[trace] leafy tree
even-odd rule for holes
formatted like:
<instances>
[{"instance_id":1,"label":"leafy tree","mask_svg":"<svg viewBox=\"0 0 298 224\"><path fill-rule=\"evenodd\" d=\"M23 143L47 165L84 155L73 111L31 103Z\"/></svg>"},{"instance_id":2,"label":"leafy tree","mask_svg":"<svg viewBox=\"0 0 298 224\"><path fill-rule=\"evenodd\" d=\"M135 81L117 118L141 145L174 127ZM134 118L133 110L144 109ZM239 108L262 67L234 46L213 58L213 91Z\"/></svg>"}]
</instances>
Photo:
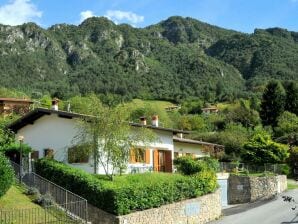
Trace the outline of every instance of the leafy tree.
<instances>
[{"instance_id":1,"label":"leafy tree","mask_svg":"<svg viewBox=\"0 0 298 224\"><path fill-rule=\"evenodd\" d=\"M0 151L0 197L1 197L5 194L12 184L14 179L14 173L12 168L9 162L5 156Z\"/></svg>"},{"instance_id":2,"label":"leafy tree","mask_svg":"<svg viewBox=\"0 0 298 224\"><path fill-rule=\"evenodd\" d=\"M289 156L288 148L284 145L277 143L272 140L270 135L266 133L259 133L255 135L252 138L244 144L243 149L242 158L245 162L250 163L261 164L259 165L266 163L281 163L285 161Z\"/></svg>"},{"instance_id":3,"label":"leafy tree","mask_svg":"<svg viewBox=\"0 0 298 224\"><path fill-rule=\"evenodd\" d=\"M250 106L248 105L242 100L239 105L227 111L226 118L229 124L230 123L238 123L242 124L245 128L253 127L257 126L260 122L259 113L256 111L250 108Z\"/></svg>"},{"instance_id":4,"label":"leafy tree","mask_svg":"<svg viewBox=\"0 0 298 224\"><path fill-rule=\"evenodd\" d=\"M298 117L298 83L296 82L290 82L285 84L286 96L285 106L285 110L286 110L297 115Z\"/></svg>"},{"instance_id":5,"label":"leafy tree","mask_svg":"<svg viewBox=\"0 0 298 224\"><path fill-rule=\"evenodd\" d=\"M90 115L81 125L81 133L78 137L81 142L90 144L92 149L94 162L94 173L97 173L99 165L103 168L107 176L112 180L115 173L122 173L126 168L129 158L131 149L138 144L142 143L146 147L148 143L154 139L153 133L146 128L139 128L136 130L129 125L129 113L125 107L119 106L114 108L104 107L95 95L91 95L89 100L88 109Z\"/></svg>"},{"instance_id":6,"label":"leafy tree","mask_svg":"<svg viewBox=\"0 0 298 224\"><path fill-rule=\"evenodd\" d=\"M267 85L265 90L263 94L260 114L262 121L263 125L270 125L274 127L277 125L277 118L281 115L284 110L286 96L285 91L283 87L279 81L270 81Z\"/></svg>"}]
</instances>

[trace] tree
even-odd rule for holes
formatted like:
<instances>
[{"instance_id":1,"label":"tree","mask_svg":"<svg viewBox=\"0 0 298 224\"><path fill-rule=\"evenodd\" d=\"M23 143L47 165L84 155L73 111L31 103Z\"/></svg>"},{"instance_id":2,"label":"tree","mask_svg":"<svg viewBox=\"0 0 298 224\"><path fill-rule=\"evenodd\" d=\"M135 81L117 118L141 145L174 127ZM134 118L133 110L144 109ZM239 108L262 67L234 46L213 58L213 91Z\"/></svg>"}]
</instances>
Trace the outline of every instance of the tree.
<instances>
[{"instance_id":1,"label":"tree","mask_svg":"<svg viewBox=\"0 0 298 224\"><path fill-rule=\"evenodd\" d=\"M242 158L245 162L250 163L258 164L261 165L265 163L281 163L285 161L289 156L288 148L284 145L277 143L272 140L270 135L264 132L262 133L258 133L253 136L249 141L245 143L243 147Z\"/></svg>"},{"instance_id":2,"label":"tree","mask_svg":"<svg viewBox=\"0 0 298 224\"><path fill-rule=\"evenodd\" d=\"M298 117L298 83L296 82L290 82L286 84L285 85L286 95L285 110L286 110L297 115Z\"/></svg>"},{"instance_id":3,"label":"tree","mask_svg":"<svg viewBox=\"0 0 298 224\"><path fill-rule=\"evenodd\" d=\"M283 87L279 81L270 81L267 85L262 98L260 117L261 117L263 125L268 126L266 125L270 125L274 127L277 125L277 120L278 116L280 116L284 110L286 96L285 91Z\"/></svg>"},{"instance_id":4,"label":"tree","mask_svg":"<svg viewBox=\"0 0 298 224\"><path fill-rule=\"evenodd\" d=\"M81 132L79 136L80 141L86 144L90 144L93 153L94 167L94 173L97 173L100 164L104 170L106 175L112 180L115 173L122 173L126 168L129 158L131 149L137 145L142 144L145 148L148 143L154 140L155 136L149 129L140 127L136 129L130 126L128 122L130 114L124 106L118 106L114 108L104 107L95 95L91 95L89 100L88 111L90 112L90 116L85 119L81 124Z\"/></svg>"},{"instance_id":5,"label":"tree","mask_svg":"<svg viewBox=\"0 0 298 224\"><path fill-rule=\"evenodd\" d=\"M0 197L1 197L5 194L12 184L14 179L14 173L12 168L9 162L5 156L0 152Z\"/></svg>"},{"instance_id":6,"label":"tree","mask_svg":"<svg viewBox=\"0 0 298 224\"><path fill-rule=\"evenodd\" d=\"M226 118L229 122L237 123L241 123L245 128L253 127L257 126L260 122L259 113L256 111L250 108L251 107L244 102L246 101L241 100L240 103L240 105L230 109L227 113Z\"/></svg>"}]
</instances>

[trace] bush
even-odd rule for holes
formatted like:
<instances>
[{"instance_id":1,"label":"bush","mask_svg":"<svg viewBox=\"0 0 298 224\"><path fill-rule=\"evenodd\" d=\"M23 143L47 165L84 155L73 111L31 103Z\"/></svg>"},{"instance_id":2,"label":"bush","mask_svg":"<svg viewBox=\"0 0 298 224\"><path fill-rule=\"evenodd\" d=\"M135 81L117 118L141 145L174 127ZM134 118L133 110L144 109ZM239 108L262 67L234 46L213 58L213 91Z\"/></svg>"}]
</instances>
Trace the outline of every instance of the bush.
<instances>
[{"instance_id":1,"label":"bush","mask_svg":"<svg viewBox=\"0 0 298 224\"><path fill-rule=\"evenodd\" d=\"M219 166L219 165L218 161L209 157L199 158L201 159L195 159L189 156L181 156L183 157L179 157L173 161L176 166L178 171L179 172L185 175L191 175L204 171L211 171L215 172L218 170Z\"/></svg>"},{"instance_id":2,"label":"bush","mask_svg":"<svg viewBox=\"0 0 298 224\"><path fill-rule=\"evenodd\" d=\"M43 195L39 195L34 201L34 202L43 207L45 207L50 206L54 204L54 200L50 194L47 194Z\"/></svg>"},{"instance_id":3,"label":"bush","mask_svg":"<svg viewBox=\"0 0 298 224\"><path fill-rule=\"evenodd\" d=\"M280 173L284 175L288 175L287 176L291 173L290 168L287 164L281 164L280 167Z\"/></svg>"},{"instance_id":4,"label":"bush","mask_svg":"<svg viewBox=\"0 0 298 224\"><path fill-rule=\"evenodd\" d=\"M122 215L130 213L134 211L147 209L182 200L195 197L212 192L217 188L216 175L212 172L208 172L204 171L192 176L185 176L178 174L156 173L135 174L115 177L114 181L109 181L106 177L89 174L83 171L52 160L41 159L36 162L36 172L46 178L87 199L88 202L99 208L116 215Z\"/></svg>"},{"instance_id":5,"label":"bush","mask_svg":"<svg viewBox=\"0 0 298 224\"><path fill-rule=\"evenodd\" d=\"M13 182L14 177L14 173L12 168L9 162L5 156L1 153L0 154L0 197L1 197L5 194L12 184Z\"/></svg>"}]
</instances>

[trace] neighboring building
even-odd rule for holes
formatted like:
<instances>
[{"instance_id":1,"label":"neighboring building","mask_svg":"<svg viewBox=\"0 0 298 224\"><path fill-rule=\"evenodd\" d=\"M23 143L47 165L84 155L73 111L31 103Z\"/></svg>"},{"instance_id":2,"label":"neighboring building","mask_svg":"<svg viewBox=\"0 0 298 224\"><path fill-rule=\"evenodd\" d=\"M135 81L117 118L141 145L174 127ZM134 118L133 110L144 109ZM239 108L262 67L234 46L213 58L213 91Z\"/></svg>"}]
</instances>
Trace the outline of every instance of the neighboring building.
<instances>
[{"instance_id":1,"label":"neighboring building","mask_svg":"<svg viewBox=\"0 0 298 224\"><path fill-rule=\"evenodd\" d=\"M219 111L219 109L215 106L212 106L208 107L202 108L202 113L205 114L218 113Z\"/></svg>"},{"instance_id":2,"label":"neighboring building","mask_svg":"<svg viewBox=\"0 0 298 224\"><path fill-rule=\"evenodd\" d=\"M36 151L31 154L31 158L41 158L45 156L53 156L56 160L64 162L76 167L81 168L89 172L93 172L93 162L91 157L82 155L78 158L72 155L72 151L76 145L75 136L78 136L78 120L87 116L79 114L56 110L37 108L19 119L8 127L18 136L24 136L24 142L28 144ZM128 173L139 172L152 171L173 172L173 157L181 155L193 155L193 157L209 156L202 151L204 144L201 142L182 138L182 134L190 134L186 131L160 127L158 125L158 117L154 115L152 125L147 125L145 117L141 119L141 123L130 123L134 131L138 131L138 128L143 127L149 128L158 136L158 141L151 143L149 147L137 146L131 151L130 159L127 171ZM97 173L102 174L104 173L103 167L99 167ZM177 135L181 137L174 137Z\"/></svg>"},{"instance_id":3,"label":"neighboring building","mask_svg":"<svg viewBox=\"0 0 298 224\"><path fill-rule=\"evenodd\" d=\"M9 115L13 113L23 115L29 112L30 111L30 107L33 103L34 102L28 99L7 98L0 98L0 114L5 115Z\"/></svg>"}]
</instances>

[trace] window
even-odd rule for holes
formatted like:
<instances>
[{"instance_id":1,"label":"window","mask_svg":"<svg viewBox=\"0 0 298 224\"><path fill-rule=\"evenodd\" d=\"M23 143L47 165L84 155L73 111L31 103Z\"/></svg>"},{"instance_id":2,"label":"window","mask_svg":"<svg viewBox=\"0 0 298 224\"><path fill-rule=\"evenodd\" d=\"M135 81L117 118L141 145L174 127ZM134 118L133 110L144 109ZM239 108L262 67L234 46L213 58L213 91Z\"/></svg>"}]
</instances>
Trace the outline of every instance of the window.
<instances>
[{"instance_id":1,"label":"window","mask_svg":"<svg viewBox=\"0 0 298 224\"><path fill-rule=\"evenodd\" d=\"M37 160L38 158L39 160L39 151L33 151L31 154L31 159Z\"/></svg>"},{"instance_id":2,"label":"window","mask_svg":"<svg viewBox=\"0 0 298 224\"><path fill-rule=\"evenodd\" d=\"M150 163L150 150L148 149L136 148L134 148L130 150L130 163Z\"/></svg>"},{"instance_id":3,"label":"window","mask_svg":"<svg viewBox=\"0 0 298 224\"><path fill-rule=\"evenodd\" d=\"M89 161L90 147L89 149L88 145L77 145L68 149L68 163L88 163Z\"/></svg>"},{"instance_id":4,"label":"window","mask_svg":"<svg viewBox=\"0 0 298 224\"><path fill-rule=\"evenodd\" d=\"M54 157L54 150L52 149L47 148L49 149L44 149L44 157L51 159L55 158Z\"/></svg>"}]
</instances>

